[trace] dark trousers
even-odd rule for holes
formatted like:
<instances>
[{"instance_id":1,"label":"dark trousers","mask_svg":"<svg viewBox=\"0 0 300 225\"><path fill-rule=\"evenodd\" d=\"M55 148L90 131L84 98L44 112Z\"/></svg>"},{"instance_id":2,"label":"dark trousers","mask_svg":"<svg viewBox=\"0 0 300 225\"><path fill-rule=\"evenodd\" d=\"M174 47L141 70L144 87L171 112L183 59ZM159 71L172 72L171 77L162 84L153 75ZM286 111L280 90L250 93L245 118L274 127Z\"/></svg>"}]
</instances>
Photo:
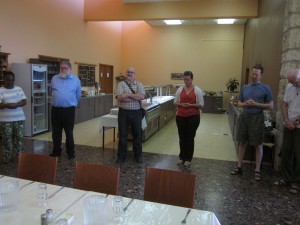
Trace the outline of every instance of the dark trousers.
<instances>
[{"instance_id":1,"label":"dark trousers","mask_svg":"<svg viewBox=\"0 0 300 225\"><path fill-rule=\"evenodd\" d=\"M69 107L65 108L59 107L52 107L51 112L52 133L53 145L53 154L60 155L61 155L62 150L61 146L62 140L62 131L63 129L66 135L66 146L67 154L70 156L75 156L74 145L74 140L73 133L75 117L75 107Z\"/></svg>"},{"instance_id":2,"label":"dark trousers","mask_svg":"<svg viewBox=\"0 0 300 225\"><path fill-rule=\"evenodd\" d=\"M176 122L178 130L179 139L180 151L179 158L184 161L191 161L193 157L194 151L194 140L196 133L198 126L199 128L200 120L200 115L193 115L195 116L184 117L180 116L176 116Z\"/></svg>"},{"instance_id":3,"label":"dark trousers","mask_svg":"<svg viewBox=\"0 0 300 225\"><path fill-rule=\"evenodd\" d=\"M131 131L133 139L133 151L136 158L137 158L141 157L142 153L142 130L141 126L142 116L142 112L139 108L139 110L127 110L120 108L119 107L118 118L119 142L118 145L118 157L122 159L125 159L127 155L127 140L129 128L131 128Z\"/></svg>"},{"instance_id":4,"label":"dark trousers","mask_svg":"<svg viewBox=\"0 0 300 225\"><path fill-rule=\"evenodd\" d=\"M299 187L300 187L300 128L297 128L293 130L289 130L286 128L284 128L282 147L282 170L283 178L288 182Z\"/></svg>"}]
</instances>

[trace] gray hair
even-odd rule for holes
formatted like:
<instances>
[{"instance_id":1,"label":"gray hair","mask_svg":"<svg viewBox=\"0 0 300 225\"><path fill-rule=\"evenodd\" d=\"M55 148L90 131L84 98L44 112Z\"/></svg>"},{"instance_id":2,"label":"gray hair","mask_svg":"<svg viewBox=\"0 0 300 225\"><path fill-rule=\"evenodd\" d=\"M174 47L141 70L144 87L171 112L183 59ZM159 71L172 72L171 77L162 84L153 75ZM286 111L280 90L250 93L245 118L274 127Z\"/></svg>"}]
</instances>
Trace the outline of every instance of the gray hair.
<instances>
[{"instance_id":1,"label":"gray hair","mask_svg":"<svg viewBox=\"0 0 300 225\"><path fill-rule=\"evenodd\" d=\"M71 70L72 66L71 64L70 61L66 60L62 60L60 63L61 66L62 64L67 65Z\"/></svg>"}]
</instances>

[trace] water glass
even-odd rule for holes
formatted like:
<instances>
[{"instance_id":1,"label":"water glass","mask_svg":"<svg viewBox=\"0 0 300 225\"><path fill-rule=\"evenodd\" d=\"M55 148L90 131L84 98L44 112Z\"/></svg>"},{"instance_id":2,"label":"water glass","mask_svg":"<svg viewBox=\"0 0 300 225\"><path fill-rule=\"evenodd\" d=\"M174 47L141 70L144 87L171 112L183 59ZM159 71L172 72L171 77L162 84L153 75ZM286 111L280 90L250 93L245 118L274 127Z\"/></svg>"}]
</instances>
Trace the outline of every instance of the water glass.
<instances>
[{"instance_id":1,"label":"water glass","mask_svg":"<svg viewBox=\"0 0 300 225\"><path fill-rule=\"evenodd\" d=\"M120 196L114 196L112 200L112 212L113 210L114 214L119 215L123 213L124 213L124 209L123 198Z\"/></svg>"},{"instance_id":2,"label":"water glass","mask_svg":"<svg viewBox=\"0 0 300 225\"><path fill-rule=\"evenodd\" d=\"M48 194L47 191L47 184L42 183L38 183L37 188L37 194L38 206L42 207L46 207L47 205Z\"/></svg>"},{"instance_id":3,"label":"water glass","mask_svg":"<svg viewBox=\"0 0 300 225\"><path fill-rule=\"evenodd\" d=\"M3 211L12 211L17 209L19 202L19 181L15 180L8 180L6 181L0 182L0 212Z\"/></svg>"},{"instance_id":4,"label":"water glass","mask_svg":"<svg viewBox=\"0 0 300 225\"><path fill-rule=\"evenodd\" d=\"M93 196L89 196L84 199L84 225L105 225L107 221L107 214L106 203L106 199L104 196L98 195L91 195Z\"/></svg>"}]
</instances>

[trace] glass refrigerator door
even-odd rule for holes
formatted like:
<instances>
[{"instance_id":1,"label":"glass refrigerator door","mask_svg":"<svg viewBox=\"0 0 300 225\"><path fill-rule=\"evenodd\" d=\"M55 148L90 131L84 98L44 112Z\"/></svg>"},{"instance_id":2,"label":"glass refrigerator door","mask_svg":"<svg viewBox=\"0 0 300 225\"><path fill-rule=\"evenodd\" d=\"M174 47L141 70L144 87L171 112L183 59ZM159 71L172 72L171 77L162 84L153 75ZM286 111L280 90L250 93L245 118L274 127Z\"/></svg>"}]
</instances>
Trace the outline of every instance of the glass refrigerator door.
<instances>
[{"instance_id":1,"label":"glass refrigerator door","mask_svg":"<svg viewBox=\"0 0 300 225\"><path fill-rule=\"evenodd\" d=\"M33 134L36 134L48 130L48 115L47 88L46 84L47 80L47 66L45 65L33 65L32 70L32 111L33 109L32 118Z\"/></svg>"}]
</instances>

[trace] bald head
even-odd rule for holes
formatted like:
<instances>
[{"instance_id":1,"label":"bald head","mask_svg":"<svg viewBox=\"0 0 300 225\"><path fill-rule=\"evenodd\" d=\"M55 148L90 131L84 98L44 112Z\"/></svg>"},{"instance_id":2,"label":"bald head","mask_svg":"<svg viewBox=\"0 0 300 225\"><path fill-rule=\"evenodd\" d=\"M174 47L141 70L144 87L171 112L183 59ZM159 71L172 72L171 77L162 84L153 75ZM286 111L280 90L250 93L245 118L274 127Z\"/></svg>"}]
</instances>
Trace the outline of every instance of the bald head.
<instances>
[{"instance_id":1,"label":"bald head","mask_svg":"<svg viewBox=\"0 0 300 225\"><path fill-rule=\"evenodd\" d=\"M300 70L298 69L294 69L292 70L288 73L287 78L288 82L294 85L295 86L300 86Z\"/></svg>"}]
</instances>

